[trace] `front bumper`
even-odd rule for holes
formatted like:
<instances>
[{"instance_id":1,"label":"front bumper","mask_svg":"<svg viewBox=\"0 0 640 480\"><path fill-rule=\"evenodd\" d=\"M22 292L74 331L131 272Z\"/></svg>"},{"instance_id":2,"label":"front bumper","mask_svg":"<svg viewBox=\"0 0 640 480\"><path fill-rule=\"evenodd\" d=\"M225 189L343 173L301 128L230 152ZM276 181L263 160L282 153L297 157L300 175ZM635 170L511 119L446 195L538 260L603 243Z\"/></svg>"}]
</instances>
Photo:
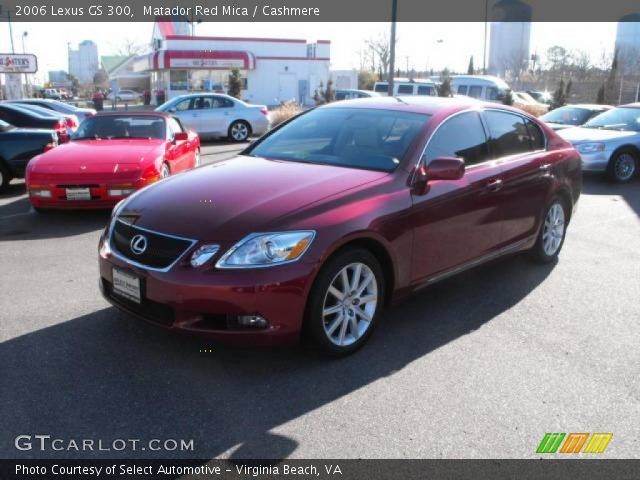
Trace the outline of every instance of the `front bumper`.
<instances>
[{"instance_id":1,"label":"front bumper","mask_svg":"<svg viewBox=\"0 0 640 480\"><path fill-rule=\"evenodd\" d=\"M111 185L102 183L98 184L80 184L76 187L90 188L91 200L68 200L66 196L66 187L54 184L38 184L36 188L28 185L29 198L32 205L37 208L52 209L111 209L120 201L128 196L111 196L107 193L109 189L121 189L123 188L137 190L145 186L138 182L125 185L121 183ZM51 192L51 197L34 196L33 190L45 190Z\"/></svg>"},{"instance_id":2,"label":"front bumper","mask_svg":"<svg viewBox=\"0 0 640 480\"><path fill-rule=\"evenodd\" d=\"M611 152L605 149L604 151L585 154L583 153L580 154L581 158L582 171L593 172L606 172Z\"/></svg>"},{"instance_id":3,"label":"front bumper","mask_svg":"<svg viewBox=\"0 0 640 480\"><path fill-rule=\"evenodd\" d=\"M319 266L314 263L295 262L287 265L258 269L236 270L219 270L212 266L222 252L201 268L192 268L188 261L193 249L189 250L167 273L137 267L112 255L103 238L100 242L99 254L100 288L106 299L115 306L133 315L170 330L209 338L230 344L261 345L292 344L298 340L303 321L307 297ZM142 300L140 304L127 300L113 293L113 266L140 277ZM266 319L269 325L263 328L239 327L233 320L240 315L257 315Z\"/></svg>"}]
</instances>

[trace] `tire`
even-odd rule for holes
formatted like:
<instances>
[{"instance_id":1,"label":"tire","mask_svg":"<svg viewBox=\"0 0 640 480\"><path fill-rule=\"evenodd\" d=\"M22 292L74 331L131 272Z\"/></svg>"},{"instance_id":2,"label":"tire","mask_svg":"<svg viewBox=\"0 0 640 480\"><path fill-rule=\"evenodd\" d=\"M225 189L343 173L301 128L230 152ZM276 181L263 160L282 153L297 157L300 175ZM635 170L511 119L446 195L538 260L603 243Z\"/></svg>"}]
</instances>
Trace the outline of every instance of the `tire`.
<instances>
[{"instance_id":1,"label":"tire","mask_svg":"<svg viewBox=\"0 0 640 480\"><path fill-rule=\"evenodd\" d=\"M547 206L542 217L542 224L535 244L531 251L532 257L536 262L545 264L556 261L564 243L566 234L568 214L566 205L559 197L555 197Z\"/></svg>"},{"instance_id":2,"label":"tire","mask_svg":"<svg viewBox=\"0 0 640 480\"><path fill-rule=\"evenodd\" d=\"M611 180L617 183L626 183L633 179L638 170L639 161L637 153L632 149L624 148L614 153L608 164L607 172Z\"/></svg>"},{"instance_id":3,"label":"tire","mask_svg":"<svg viewBox=\"0 0 640 480\"><path fill-rule=\"evenodd\" d=\"M170 169L167 163L163 163L161 171L161 179L163 179L168 177L172 174L171 173Z\"/></svg>"},{"instance_id":4,"label":"tire","mask_svg":"<svg viewBox=\"0 0 640 480\"><path fill-rule=\"evenodd\" d=\"M355 352L368 340L379 320L379 316L384 304L385 282L382 268L374 255L366 250L358 248L348 248L331 257L322 268L315 281L310 293L303 328L304 337L316 348L326 355L341 356ZM344 290L342 278L346 271L349 287L345 290L350 292L351 296L341 301L339 294ZM358 270L360 280L354 291L354 278ZM365 288L359 295L357 290L363 288ZM359 303L362 298L367 303Z\"/></svg>"},{"instance_id":5,"label":"tire","mask_svg":"<svg viewBox=\"0 0 640 480\"><path fill-rule=\"evenodd\" d=\"M195 153L194 169L200 166L201 164L201 155L200 148L198 148Z\"/></svg>"},{"instance_id":6,"label":"tire","mask_svg":"<svg viewBox=\"0 0 640 480\"><path fill-rule=\"evenodd\" d=\"M228 136L229 140L236 142L243 142L247 140L251 134L251 128L249 124L245 121L241 120L237 120L232 123L229 127L228 132Z\"/></svg>"},{"instance_id":7,"label":"tire","mask_svg":"<svg viewBox=\"0 0 640 480\"><path fill-rule=\"evenodd\" d=\"M8 187L12 177L9 171L5 165L0 161L0 192L4 192Z\"/></svg>"}]
</instances>

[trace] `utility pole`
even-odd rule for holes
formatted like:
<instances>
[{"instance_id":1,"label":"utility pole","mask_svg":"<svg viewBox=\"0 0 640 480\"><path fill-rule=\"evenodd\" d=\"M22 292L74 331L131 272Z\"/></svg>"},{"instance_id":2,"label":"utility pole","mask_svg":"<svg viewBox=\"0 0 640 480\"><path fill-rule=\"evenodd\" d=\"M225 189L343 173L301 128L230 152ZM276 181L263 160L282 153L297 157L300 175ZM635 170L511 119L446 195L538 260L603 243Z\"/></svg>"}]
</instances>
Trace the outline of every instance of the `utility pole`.
<instances>
[{"instance_id":1,"label":"utility pole","mask_svg":"<svg viewBox=\"0 0 640 480\"><path fill-rule=\"evenodd\" d=\"M391 27L390 50L390 60L388 76L388 96L393 96L394 86L395 62L396 33L397 11L397 0L392 0L392 18Z\"/></svg>"},{"instance_id":2,"label":"utility pole","mask_svg":"<svg viewBox=\"0 0 640 480\"><path fill-rule=\"evenodd\" d=\"M486 65L487 43L487 38L488 16L488 0L485 0L485 12L484 33L484 37L483 60L483 75L486 75Z\"/></svg>"},{"instance_id":3,"label":"utility pole","mask_svg":"<svg viewBox=\"0 0 640 480\"><path fill-rule=\"evenodd\" d=\"M9 29L11 45L12 53L15 54L15 49L13 35L11 19L11 10L7 8L7 16Z\"/></svg>"}]
</instances>

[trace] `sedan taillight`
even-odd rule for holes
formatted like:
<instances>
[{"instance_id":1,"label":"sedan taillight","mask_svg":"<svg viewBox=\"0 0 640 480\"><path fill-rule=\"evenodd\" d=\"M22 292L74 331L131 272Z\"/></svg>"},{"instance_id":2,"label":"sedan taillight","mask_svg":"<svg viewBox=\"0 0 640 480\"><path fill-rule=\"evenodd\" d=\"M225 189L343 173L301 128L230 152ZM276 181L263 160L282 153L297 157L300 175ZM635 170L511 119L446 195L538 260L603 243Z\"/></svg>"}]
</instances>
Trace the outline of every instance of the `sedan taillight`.
<instances>
[{"instance_id":1,"label":"sedan taillight","mask_svg":"<svg viewBox=\"0 0 640 480\"><path fill-rule=\"evenodd\" d=\"M76 117L74 116L70 116L65 119L65 126L70 129L76 129L78 126L78 122Z\"/></svg>"}]
</instances>

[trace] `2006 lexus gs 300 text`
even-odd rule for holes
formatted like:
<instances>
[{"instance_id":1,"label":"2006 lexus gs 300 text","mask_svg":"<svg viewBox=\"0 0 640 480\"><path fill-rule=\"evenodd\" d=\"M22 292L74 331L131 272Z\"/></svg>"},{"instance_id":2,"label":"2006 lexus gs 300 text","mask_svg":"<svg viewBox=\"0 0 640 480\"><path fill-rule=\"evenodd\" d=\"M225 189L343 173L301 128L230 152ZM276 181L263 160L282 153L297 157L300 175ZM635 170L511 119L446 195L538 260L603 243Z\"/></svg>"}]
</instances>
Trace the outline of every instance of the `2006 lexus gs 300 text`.
<instances>
[{"instance_id":1,"label":"2006 lexus gs 300 text","mask_svg":"<svg viewBox=\"0 0 640 480\"><path fill-rule=\"evenodd\" d=\"M399 97L352 100L317 108L296 117L255 142L234 159L198 168L147 187L117 205L99 246L101 289L106 298L119 308L167 328L206 336L232 343L270 344L296 341L302 335L329 354L346 354L360 347L372 333L384 305L433 282L501 255L527 250L537 261L551 262L559 255L581 186L580 157L571 145L535 119L513 108L461 99Z\"/></svg>"}]
</instances>

